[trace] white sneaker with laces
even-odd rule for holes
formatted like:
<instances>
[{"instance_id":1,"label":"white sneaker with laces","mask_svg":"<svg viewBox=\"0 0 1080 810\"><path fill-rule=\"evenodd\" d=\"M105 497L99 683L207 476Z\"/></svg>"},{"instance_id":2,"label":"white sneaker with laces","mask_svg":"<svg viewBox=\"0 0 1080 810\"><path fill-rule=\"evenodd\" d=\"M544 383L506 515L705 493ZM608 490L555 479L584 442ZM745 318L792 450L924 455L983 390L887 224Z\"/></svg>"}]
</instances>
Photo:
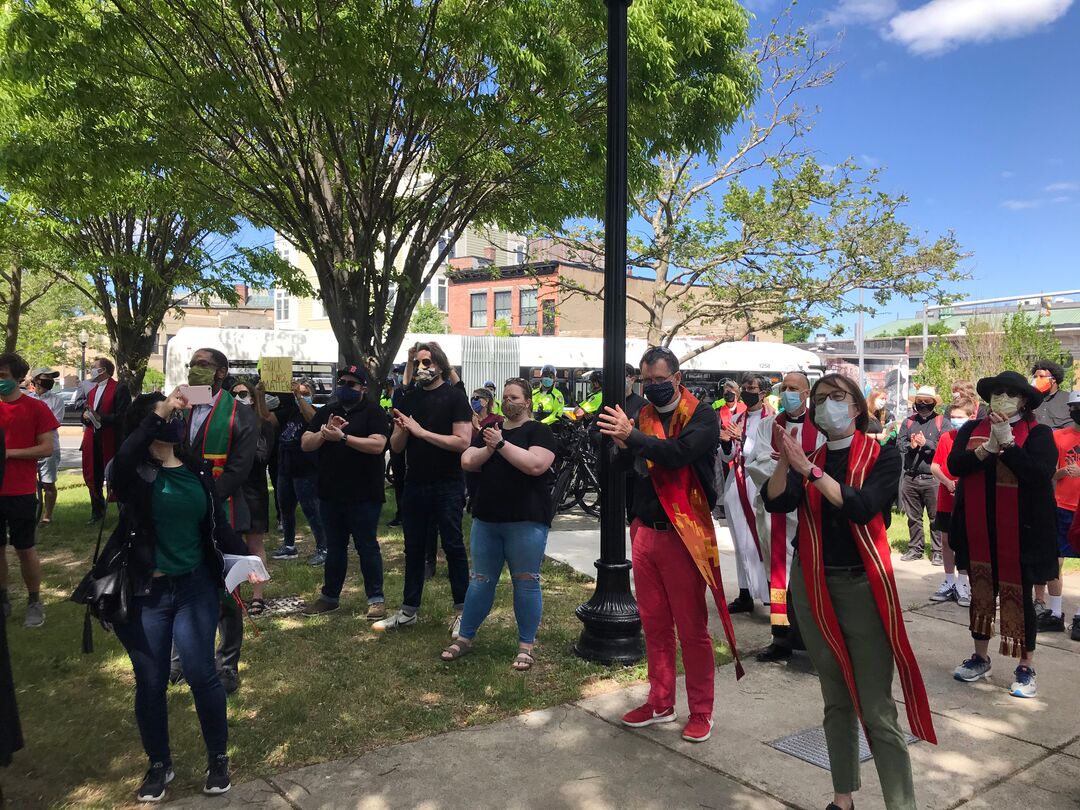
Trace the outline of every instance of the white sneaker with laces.
<instances>
[{"instance_id":1,"label":"white sneaker with laces","mask_svg":"<svg viewBox=\"0 0 1080 810\"><path fill-rule=\"evenodd\" d=\"M958 582L956 586L957 598L958 605L962 607L970 607L971 603L971 592L970 585Z\"/></svg>"},{"instance_id":2,"label":"white sneaker with laces","mask_svg":"<svg viewBox=\"0 0 1080 810\"><path fill-rule=\"evenodd\" d=\"M372 624L372 629L378 632L384 632L414 625L418 622L418 617L416 613L409 615L400 610L383 619Z\"/></svg>"},{"instance_id":3,"label":"white sneaker with laces","mask_svg":"<svg viewBox=\"0 0 1080 810\"><path fill-rule=\"evenodd\" d=\"M946 581L941 584L941 586L929 596L930 601L937 603L956 600L957 598L957 590L955 586Z\"/></svg>"}]
</instances>

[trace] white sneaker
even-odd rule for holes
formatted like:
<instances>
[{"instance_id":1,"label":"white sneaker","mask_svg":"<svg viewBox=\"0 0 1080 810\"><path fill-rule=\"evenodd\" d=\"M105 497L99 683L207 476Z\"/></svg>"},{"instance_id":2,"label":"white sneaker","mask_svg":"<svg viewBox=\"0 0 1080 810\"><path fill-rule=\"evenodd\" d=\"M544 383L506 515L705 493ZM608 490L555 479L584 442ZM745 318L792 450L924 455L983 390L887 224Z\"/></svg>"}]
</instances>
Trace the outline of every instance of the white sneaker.
<instances>
[{"instance_id":1,"label":"white sneaker","mask_svg":"<svg viewBox=\"0 0 1080 810\"><path fill-rule=\"evenodd\" d=\"M403 611L399 610L383 619L372 624L372 629L378 632L383 632L395 630L399 628L415 625L418 621L418 614L407 615Z\"/></svg>"},{"instance_id":2,"label":"white sneaker","mask_svg":"<svg viewBox=\"0 0 1080 810\"><path fill-rule=\"evenodd\" d=\"M930 601L937 603L956 600L957 598L957 590L955 585L949 584L947 581L942 583L940 587L929 596Z\"/></svg>"},{"instance_id":3,"label":"white sneaker","mask_svg":"<svg viewBox=\"0 0 1080 810\"><path fill-rule=\"evenodd\" d=\"M24 627L31 628L41 627L45 621L45 611L42 603L40 601L28 604L25 615Z\"/></svg>"},{"instance_id":4,"label":"white sneaker","mask_svg":"<svg viewBox=\"0 0 1080 810\"><path fill-rule=\"evenodd\" d=\"M1037 681L1035 671L1029 667L1018 666L1013 674L1015 679L1010 688L1010 694L1015 697L1024 698L1033 698L1037 696Z\"/></svg>"},{"instance_id":5,"label":"white sneaker","mask_svg":"<svg viewBox=\"0 0 1080 810\"><path fill-rule=\"evenodd\" d=\"M956 585L957 602L960 607L970 607L971 603L971 593L970 584L966 584L958 581Z\"/></svg>"},{"instance_id":6,"label":"white sneaker","mask_svg":"<svg viewBox=\"0 0 1080 810\"><path fill-rule=\"evenodd\" d=\"M462 614L456 613L454 618L449 625L449 629L452 639L456 639L459 637L462 618Z\"/></svg>"}]
</instances>

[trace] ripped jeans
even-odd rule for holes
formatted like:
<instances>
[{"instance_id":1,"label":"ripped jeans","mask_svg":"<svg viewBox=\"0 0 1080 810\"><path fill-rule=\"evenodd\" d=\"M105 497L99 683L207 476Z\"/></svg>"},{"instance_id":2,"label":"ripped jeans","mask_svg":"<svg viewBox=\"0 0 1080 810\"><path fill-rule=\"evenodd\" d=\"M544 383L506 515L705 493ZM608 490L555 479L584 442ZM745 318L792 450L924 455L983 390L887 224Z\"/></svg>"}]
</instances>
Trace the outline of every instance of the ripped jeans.
<instances>
[{"instance_id":1,"label":"ripped jeans","mask_svg":"<svg viewBox=\"0 0 1080 810\"><path fill-rule=\"evenodd\" d=\"M505 564L509 566L514 595L513 602L520 642L528 645L534 643L542 612L542 599L540 583L540 568L546 545L549 526L538 522L521 522L499 523L473 519L470 540L473 569L465 601L459 635L466 640L472 639L492 608L496 587Z\"/></svg>"}]
</instances>

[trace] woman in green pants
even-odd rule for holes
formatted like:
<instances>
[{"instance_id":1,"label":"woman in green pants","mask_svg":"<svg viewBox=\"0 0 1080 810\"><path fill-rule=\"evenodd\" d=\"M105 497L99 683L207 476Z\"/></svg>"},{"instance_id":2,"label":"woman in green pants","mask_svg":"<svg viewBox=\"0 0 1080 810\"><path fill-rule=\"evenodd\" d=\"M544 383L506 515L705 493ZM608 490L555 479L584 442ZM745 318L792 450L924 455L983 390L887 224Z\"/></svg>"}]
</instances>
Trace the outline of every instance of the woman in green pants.
<instances>
[{"instance_id":1,"label":"woman in green pants","mask_svg":"<svg viewBox=\"0 0 1080 810\"><path fill-rule=\"evenodd\" d=\"M774 429L773 443L779 462L762 495L768 512L800 512L790 584L792 599L807 649L817 671L825 704L824 723L835 797L826 810L852 810L854 792L860 788L858 727L861 721L873 753L887 810L916 810L914 788L905 735L901 731L891 687L894 671L900 675L910 727L919 738L936 742L924 685L904 628L882 513L894 498L900 474L900 459L894 446L882 446L867 437L868 408L857 384L842 375L828 373L813 386L809 400L809 416L828 437L827 443L807 457L799 443L780 426Z\"/></svg>"}]
</instances>

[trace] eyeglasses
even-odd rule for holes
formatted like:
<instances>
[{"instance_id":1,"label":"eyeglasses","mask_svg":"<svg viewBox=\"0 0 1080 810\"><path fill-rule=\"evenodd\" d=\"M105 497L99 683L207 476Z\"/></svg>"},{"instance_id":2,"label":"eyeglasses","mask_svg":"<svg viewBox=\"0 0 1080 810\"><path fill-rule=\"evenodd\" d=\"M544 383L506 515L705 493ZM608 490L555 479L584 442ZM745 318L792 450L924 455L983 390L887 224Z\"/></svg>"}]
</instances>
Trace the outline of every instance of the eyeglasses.
<instances>
[{"instance_id":1,"label":"eyeglasses","mask_svg":"<svg viewBox=\"0 0 1080 810\"><path fill-rule=\"evenodd\" d=\"M211 361L202 359L204 360L196 360L187 364L187 368L191 368L195 367L202 368L211 368L216 370L219 367Z\"/></svg>"},{"instance_id":2,"label":"eyeglasses","mask_svg":"<svg viewBox=\"0 0 1080 810\"><path fill-rule=\"evenodd\" d=\"M1016 390L1003 388L997 388L991 391L992 396L1004 395L1012 397L1020 395Z\"/></svg>"},{"instance_id":3,"label":"eyeglasses","mask_svg":"<svg viewBox=\"0 0 1080 810\"><path fill-rule=\"evenodd\" d=\"M674 375L667 375L669 376L655 377L657 378L641 377L640 382L644 385L657 384L665 382L673 379Z\"/></svg>"},{"instance_id":4,"label":"eyeglasses","mask_svg":"<svg viewBox=\"0 0 1080 810\"><path fill-rule=\"evenodd\" d=\"M851 399L851 395L849 392L839 389L826 393L818 393L813 398L814 406L823 404L827 399L837 402L844 402Z\"/></svg>"},{"instance_id":5,"label":"eyeglasses","mask_svg":"<svg viewBox=\"0 0 1080 810\"><path fill-rule=\"evenodd\" d=\"M234 397L241 400L246 400L250 398L250 393L245 390L241 391L237 391L233 392Z\"/></svg>"},{"instance_id":6,"label":"eyeglasses","mask_svg":"<svg viewBox=\"0 0 1080 810\"><path fill-rule=\"evenodd\" d=\"M413 362L413 368L417 369L421 367L426 368L432 367L433 363L432 359L428 358L421 358L423 359L418 359Z\"/></svg>"}]
</instances>

